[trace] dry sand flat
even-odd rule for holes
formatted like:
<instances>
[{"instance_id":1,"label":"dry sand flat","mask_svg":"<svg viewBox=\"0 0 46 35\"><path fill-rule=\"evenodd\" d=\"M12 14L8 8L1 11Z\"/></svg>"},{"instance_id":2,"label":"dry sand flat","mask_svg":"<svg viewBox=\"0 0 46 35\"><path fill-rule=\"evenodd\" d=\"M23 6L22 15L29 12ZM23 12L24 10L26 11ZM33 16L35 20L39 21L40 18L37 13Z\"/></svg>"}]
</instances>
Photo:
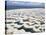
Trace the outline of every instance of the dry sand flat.
<instances>
[{"instance_id":1,"label":"dry sand flat","mask_svg":"<svg viewBox=\"0 0 46 35\"><path fill-rule=\"evenodd\" d=\"M6 13L6 23L7 27L6 25L7 31L6 33L9 34L16 34L29 33L33 33L44 32L45 30L45 10L42 8L38 8L34 9L19 9L7 10Z\"/></svg>"}]
</instances>

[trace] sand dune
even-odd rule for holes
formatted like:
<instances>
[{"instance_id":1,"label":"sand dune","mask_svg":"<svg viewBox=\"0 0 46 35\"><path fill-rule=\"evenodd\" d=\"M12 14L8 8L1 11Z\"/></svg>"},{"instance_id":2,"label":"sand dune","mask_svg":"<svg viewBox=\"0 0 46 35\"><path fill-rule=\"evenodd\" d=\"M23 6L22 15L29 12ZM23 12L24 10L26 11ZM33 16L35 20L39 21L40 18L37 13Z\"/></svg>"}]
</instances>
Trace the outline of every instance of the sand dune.
<instances>
[{"instance_id":1,"label":"sand dune","mask_svg":"<svg viewBox=\"0 0 46 35\"><path fill-rule=\"evenodd\" d=\"M15 33L18 34L22 33L20 34L25 33L31 33L44 32L45 30L45 10L42 8L38 8L34 9L19 9L7 10L6 13L6 24L8 29L7 30L7 34L11 34L11 31L14 35Z\"/></svg>"}]
</instances>

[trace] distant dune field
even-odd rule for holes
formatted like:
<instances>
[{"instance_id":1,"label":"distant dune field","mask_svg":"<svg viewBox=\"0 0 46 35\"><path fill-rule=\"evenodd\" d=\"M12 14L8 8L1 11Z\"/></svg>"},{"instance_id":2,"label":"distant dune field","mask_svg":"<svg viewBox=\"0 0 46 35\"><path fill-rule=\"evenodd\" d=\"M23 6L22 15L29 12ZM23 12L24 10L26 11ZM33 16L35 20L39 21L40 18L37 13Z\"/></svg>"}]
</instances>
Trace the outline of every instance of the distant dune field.
<instances>
[{"instance_id":1,"label":"distant dune field","mask_svg":"<svg viewBox=\"0 0 46 35\"><path fill-rule=\"evenodd\" d=\"M10 34L18 34L22 33L20 34L25 33L35 33L44 32L45 30L45 9L43 8L35 8L33 9L16 9L10 10L6 10L6 26L7 24L6 28L9 28L5 31L8 31L5 33Z\"/></svg>"}]
</instances>

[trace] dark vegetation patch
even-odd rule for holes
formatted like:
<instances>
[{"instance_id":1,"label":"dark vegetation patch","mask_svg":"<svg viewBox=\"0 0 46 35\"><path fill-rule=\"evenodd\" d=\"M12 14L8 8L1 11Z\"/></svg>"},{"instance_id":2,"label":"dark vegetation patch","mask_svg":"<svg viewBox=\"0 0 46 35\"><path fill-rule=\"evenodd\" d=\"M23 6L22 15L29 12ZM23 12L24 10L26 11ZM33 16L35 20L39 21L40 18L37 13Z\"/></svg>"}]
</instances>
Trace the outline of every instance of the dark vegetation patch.
<instances>
[{"instance_id":1,"label":"dark vegetation patch","mask_svg":"<svg viewBox=\"0 0 46 35\"><path fill-rule=\"evenodd\" d=\"M24 22L29 21L29 19L23 19Z\"/></svg>"},{"instance_id":2,"label":"dark vegetation patch","mask_svg":"<svg viewBox=\"0 0 46 35\"><path fill-rule=\"evenodd\" d=\"M19 30L24 29L26 33L27 32L35 33L36 31L33 30L33 28L26 28L23 26L17 29Z\"/></svg>"},{"instance_id":3,"label":"dark vegetation patch","mask_svg":"<svg viewBox=\"0 0 46 35\"><path fill-rule=\"evenodd\" d=\"M13 22L16 24L21 25L24 24L19 22L21 21L16 21L18 22Z\"/></svg>"},{"instance_id":4,"label":"dark vegetation patch","mask_svg":"<svg viewBox=\"0 0 46 35\"><path fill-rule=\"evenodd\" d=\"M46 23L42 22L40 24L42 25Z\"/></svg>"}]
</instances>

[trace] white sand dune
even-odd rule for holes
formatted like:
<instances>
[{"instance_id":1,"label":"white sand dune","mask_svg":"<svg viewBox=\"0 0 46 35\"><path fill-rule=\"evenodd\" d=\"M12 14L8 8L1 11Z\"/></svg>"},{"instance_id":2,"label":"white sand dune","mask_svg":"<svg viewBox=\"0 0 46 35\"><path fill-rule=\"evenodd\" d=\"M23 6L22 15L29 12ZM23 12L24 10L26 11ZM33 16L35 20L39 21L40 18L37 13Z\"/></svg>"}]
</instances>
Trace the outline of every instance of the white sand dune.
<instances>
[{"instance_id":1,"label":"white sand dune","mask_svg":"<svg viewBox=\"0 0 46 35\"><path fill-rule=\"evenodd\" d=\"M20 34L20 33L30 33L31 32L31 33L35 33L35 32L37 33L37 32L44 32L44 29L45 29L45 9L42 8L36 8L36 9L13 9L13 10L8 10L6 11L6 25L7 25L8 31L7 31L8 34L10 32L10 33L13 32L13 34ZM22 29L20 29L22 27ZM34 29L32 30L32 28ZM19 28L20 30L18 30ZM10 29L11 31L9 31ZM13 25L11 26L11 25ZM38 27L36 28L36 27ZM30 29L30 31L29 30ZM8 22L9 22L9 23ZM17 23L18 22L18 23ZM7 24L8 24L8 25ZM32 31L31 30L32 30ZM33 30L34 30L34 31ZM28 31L28 32L27 32ZM33 32L32 32L33 31Z\"/></svg>"}]
</instances>

